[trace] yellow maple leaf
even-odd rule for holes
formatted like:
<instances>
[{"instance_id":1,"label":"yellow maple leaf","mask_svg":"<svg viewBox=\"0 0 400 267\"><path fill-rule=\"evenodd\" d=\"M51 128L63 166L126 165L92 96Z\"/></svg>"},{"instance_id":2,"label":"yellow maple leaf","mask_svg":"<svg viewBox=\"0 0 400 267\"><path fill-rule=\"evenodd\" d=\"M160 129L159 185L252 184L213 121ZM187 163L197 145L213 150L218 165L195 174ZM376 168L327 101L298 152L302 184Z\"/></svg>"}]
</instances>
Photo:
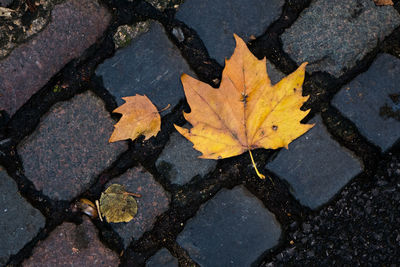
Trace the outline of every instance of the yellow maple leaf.
<instances>
[{"instance_id":1,"label":"yellow maple leaf","mask_svg":"<svg viewBox=\"0 0 400 267\"><path fill-rule=\"evenodd\" d=\"M187 129L175 125L175 129L194 144L194 148L203 153L199 158L214 159L226 158L242 154L244 151L249 151L255 170L260 178L265 178L257 169L250 150L257 148L274 149L281 147L288 148L289 143L309 130L313 125L299 123L311 110L303 111L299 109L309 97L302 97L302 86L304 79L306 62L302 64L296 71L284 78L277 85L272 86L266 70L266 59L259 60L250 52L242 39L235 35L236 47L231 59L226 60L219 89L215 89L209 85L193 78L186 74L181 77L186 97L192 113L184 113L184 117L194 127Z\"/></svg>"},{"instance_id":2,"label":"yellow maple leaf","mask_svg":"<svg viewBox=\"0 0 400 267\"><path fill-rule=\"evenodd\" d=\"M127 102L115 109L113 112L122 114L120 121L114 126L115 128L108 142L113 142L121 140L130 139L135 140L139 135L144 135L146 140L153 136L156 136L160 130L161 124L161 119L158 110L148 98L144 95L143 95L138 95L121 98Z\"/></svg>"}]
</instances>

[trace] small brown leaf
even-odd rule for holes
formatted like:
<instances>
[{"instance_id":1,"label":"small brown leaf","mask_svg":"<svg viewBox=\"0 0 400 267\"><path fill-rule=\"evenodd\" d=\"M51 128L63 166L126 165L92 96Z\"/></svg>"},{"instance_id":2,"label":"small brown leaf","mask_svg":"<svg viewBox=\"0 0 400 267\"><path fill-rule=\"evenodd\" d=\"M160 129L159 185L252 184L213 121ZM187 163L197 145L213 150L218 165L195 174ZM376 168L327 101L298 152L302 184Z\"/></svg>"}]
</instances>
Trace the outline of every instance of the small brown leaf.
<instances>
[{"instance_id":1,"label":"small brown leaf","mask_svg":"<svg viewBox=\"0 0 400 267\"><path fill-rule=\"evenodd\" d=\"M115 223L124 222L128 222L133 219L137 212L137 204L136 200L132 196L133 194L126 191L123 185L116 184L112 184L101 194L100 201L100 206L101 214L108 220L106 221Z\"/></svg>"},{"instance_id":2,"label":"small brown leaf","mask_svg":"<svg viewBox=\"0 0 400 267\"><path fill-rule=\"evenodd\" d=\"M122 114L120 121L115 126L115 128L108 142L113 142L128 139L135 140L139 135L144 135L146 140L153 136L156 136L160 130L161 124L161 119L158 110L148 98L144 95L138 95L121 98L127 102L115 109L113 112Z\"/></svg>"},{"instance_id":3,"label":"small brown leaf","mask_svg":"<svg viewBox=\"0 0 400 267\"><path fill-rule=\"evenodd\" d=\"M393 6L394 4L392 0L374 0L374 3L378 6L384 6L388 5Z\"/></svg>"}]
</instances>

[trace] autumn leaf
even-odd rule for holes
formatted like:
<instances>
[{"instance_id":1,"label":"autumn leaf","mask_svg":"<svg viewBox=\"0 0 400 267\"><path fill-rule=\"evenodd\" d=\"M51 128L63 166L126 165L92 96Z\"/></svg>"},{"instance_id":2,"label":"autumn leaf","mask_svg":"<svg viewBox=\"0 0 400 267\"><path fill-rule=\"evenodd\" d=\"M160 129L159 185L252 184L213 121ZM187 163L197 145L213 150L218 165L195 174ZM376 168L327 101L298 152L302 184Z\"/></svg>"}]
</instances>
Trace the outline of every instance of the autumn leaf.
<instances>
[{"instance_id":1,"label":"autumn leaf","mask_svg":"<svg viewBox=\"0 0 400 267\"><path fill-rule=\"evenodd\" d=\"M388 5L393 6L394 4L392 0L374 0L374 3L378 6L384 6Z\"/></svg>"},{"instance_id":2,"label":"autumn leaf","mask_svg":"<svg viewBox=\"0 0 400 267\"><path fill-rule=\"evenodd\" d=\"M103 216L108 220L106 221L115 223L124 222L128 222L133 219L137 212L137 202L132 196L140 197L140 195L128 192L127 193L123 185L116 184L112 184L101 194L99 207L100 206L101 215L99 216Z\"/></svg>"},{"instance_id":3,"label":"autumn leaf","mask_svg":"<svg viewBox=\"0 0 400 267\"><path fill-rule=\"evenodd\" d=\"M138 95L121 98L127 102L115 109L113 112L122 114L120 121L114 126L115 128L108 142L113 142L128 139L135 140L139 135L144 135L146 140L153 136L156 136L160 130L161 124L161 119L158 110L148 98L144 95Z\"/></svg>"},{"instance_id":4,"label":"autumn leaf","mask_svg":"<svg viewBox=\"0 0 400 267\"><path fill-rule=\"evenodd\" d=\"M306 62L302 64L296 71L284 78L277 85L272 86L266 71L266 59L259 60L250 52L242 39L234 35L237 45L231 58L226 60L219 89L214 89L209 85L193 78L186 74L181 77L186 97L191 109L191 113L184 113L185 119L190 122L193 127L188 129L175 125L175 129L194 144L194 148L203 153L199 158L218 159L232 157L249 151L255 170L260 178L265 178L257 169L250 150L257 148L274 149L281 147L288 148L289 143L309 130L313 125L299 123L311 110L303 111L299 109L308 98L302 96L302 86L304 79Z\"/></svg>"}]
</instances>

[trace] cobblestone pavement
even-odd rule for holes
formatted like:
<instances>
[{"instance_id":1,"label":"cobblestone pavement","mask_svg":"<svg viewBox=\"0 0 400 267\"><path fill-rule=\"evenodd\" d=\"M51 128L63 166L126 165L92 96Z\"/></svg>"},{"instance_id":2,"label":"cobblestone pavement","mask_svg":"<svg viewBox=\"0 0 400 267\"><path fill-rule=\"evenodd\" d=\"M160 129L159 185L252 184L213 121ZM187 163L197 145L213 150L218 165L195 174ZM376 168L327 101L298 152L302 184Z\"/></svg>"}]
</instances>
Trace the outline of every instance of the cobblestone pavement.
<instances>
[{"instance_id":1,"label":"cobblestone pavement","mask_svg":"<svg viewBox=\"0 0 400 267\"><path fill-rule=\"evenodd\" d=\"M89 0L0 0L0 6L12 9L11 13L0 13L0 238L0 266L285 266L299 265L396 266L400 264L400 103L400 0L392 6L376 6L372 0L270 0L137 0L133 1ZM180 81L180 74L188 73L215 87L219 85L225 58L230 56L234 48L233 32L243 37L251 51L259 58L266 57L268 71L274 84L304 61L309 61L303 90L310 97L303 108L312 110L304 121L317 124L311 130L291 143L288 150L254 150L257 165L274 181L258 179L247 154L217 161L198 159L199 154L188 141L175 131L173 124L186 125L181 112L189 110ZM137 94L147 94L159 109L170 103L171 108L163 113L161 133L149 140L123 141L111 144L107 141L119 116L111 112L123 102L120 97ZM124 184L128 190L143 195L138 200L138 214L131 222L115 224L104 222L81 213L76 204L81 197L94 202L110 183Z\"/></svg>"}]
</instances>

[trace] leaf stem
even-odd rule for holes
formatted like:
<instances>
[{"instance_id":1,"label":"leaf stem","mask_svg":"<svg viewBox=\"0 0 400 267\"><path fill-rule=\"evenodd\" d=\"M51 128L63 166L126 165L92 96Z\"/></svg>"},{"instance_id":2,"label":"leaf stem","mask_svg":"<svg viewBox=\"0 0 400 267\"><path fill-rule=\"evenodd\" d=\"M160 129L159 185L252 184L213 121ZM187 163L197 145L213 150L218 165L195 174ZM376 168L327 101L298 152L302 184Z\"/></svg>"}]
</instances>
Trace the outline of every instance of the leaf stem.
<instances>
[{"instance_id":1,"label":"leaf stem","mask_svg":"<svg viewBox=\"0 0 400 267\"><path fill-rule=\"evenodd\" d=\"M265 176L259 172L256 165L254 160L250 149L247 151L249 151L250 157L254 168L259 178L264 179L265 179ZM272 178L268 176L269 179L274 186L274 183L272 179L270 179Z\"/></svg>"},{"instance_id":2,"label":"leaf stem","mask_svg":"<svg viewBox=\"0 0 400 267\"><path fill-rule=\"evenodd\" d=\"M264 179L265 179L265 176L259 172L255 163L252 155L251 150L248 150L250 155L251 160L254 168L259 178Z\"/></svg>"},{"instance_id":3,"label":"leaf stem","mask_svg":"<svg viewBox=\"0 0 400 267\"><path fill-rule=\"evenodd\" d=\"M124 195L128 195L140 198L141 196L141 194L134 193L128 192L123 192Z\"/></svg>"}]
</instances>

